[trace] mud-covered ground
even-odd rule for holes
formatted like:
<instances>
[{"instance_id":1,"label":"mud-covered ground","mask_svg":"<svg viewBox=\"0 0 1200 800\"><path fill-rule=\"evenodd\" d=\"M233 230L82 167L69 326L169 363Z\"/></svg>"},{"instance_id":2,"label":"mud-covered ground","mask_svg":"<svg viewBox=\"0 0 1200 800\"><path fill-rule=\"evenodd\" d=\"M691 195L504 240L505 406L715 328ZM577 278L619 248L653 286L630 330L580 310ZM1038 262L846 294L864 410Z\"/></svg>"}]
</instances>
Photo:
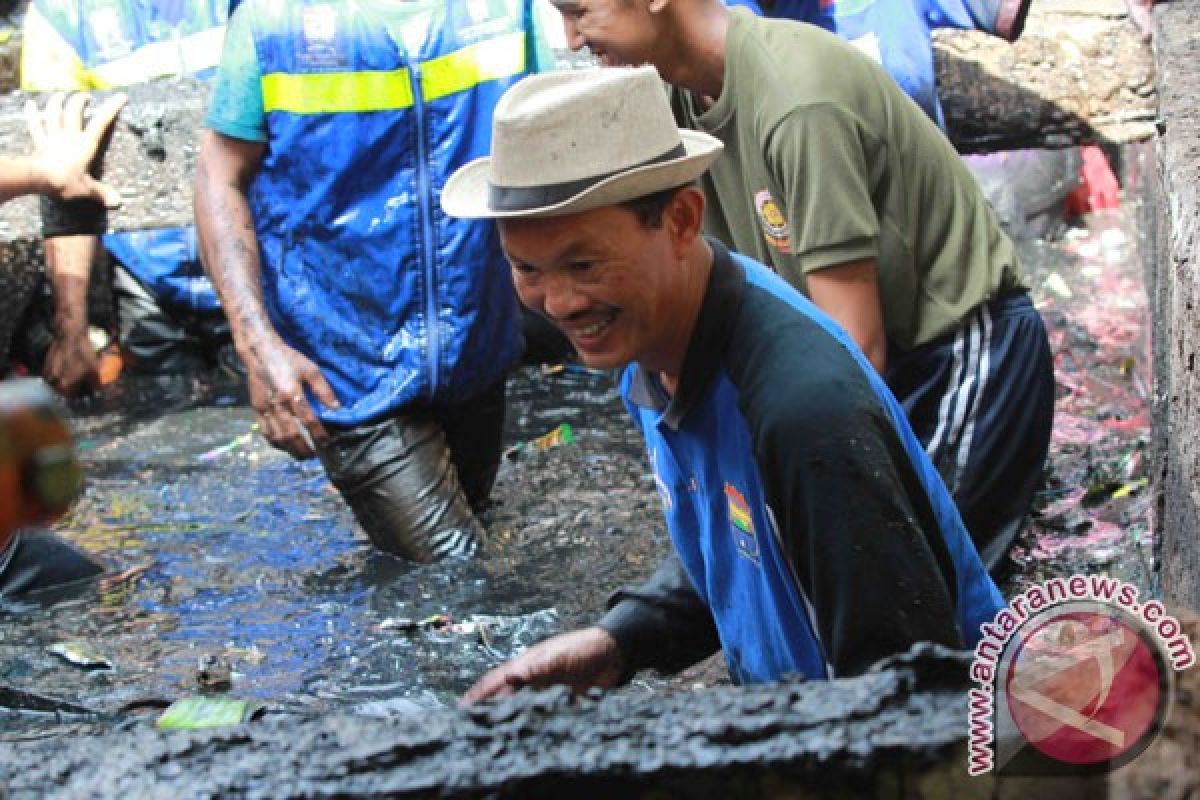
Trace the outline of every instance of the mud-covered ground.
<instances>
[{"instance_id":1,"label":"mud-covered ground","mask_svg":"<svg viewBox=\"0 0 1200 800\"><path fill-rule=\"evenodd\" d=\"M218 690L278 710L318 713L336 709L383 716L449 704L483 670L538 638L594 619L610 590L646 576L668 546L657 498L639 440L625 419L610 375L570 367L520 370L512 382L508 442L516 446L567 422L575 440L546 450L523 447L503 462L488 519L492 535L486 556L472 563L415 567L373 551L315 462L299 463L269 448L253 430L253 416L230 386L185 383L164 389L129 385L76 410L74 424L88 478L85 496L57 530L103 560L113 570L109 580L63 602L10 607L0 628L0 742L75 733L113 724L141 724L174 699L200 693L213 665L229 667L231 687ZM1153 591L1145 458L1149 365L1136 192L1128 192L1123 210L1092 216L1055 239L1020 243L1054 346L1060 392L1050 466L1034 523L1015 552L1018 569L1010 587L1077 571L1108 571ZM668 683L649 677L629 691L675 689L724 679L719 659ZM28 710L57 703L111 715L102 720ZM51 651L65 648L95 662L84 666Z\"/></svg>"}]
</instances>

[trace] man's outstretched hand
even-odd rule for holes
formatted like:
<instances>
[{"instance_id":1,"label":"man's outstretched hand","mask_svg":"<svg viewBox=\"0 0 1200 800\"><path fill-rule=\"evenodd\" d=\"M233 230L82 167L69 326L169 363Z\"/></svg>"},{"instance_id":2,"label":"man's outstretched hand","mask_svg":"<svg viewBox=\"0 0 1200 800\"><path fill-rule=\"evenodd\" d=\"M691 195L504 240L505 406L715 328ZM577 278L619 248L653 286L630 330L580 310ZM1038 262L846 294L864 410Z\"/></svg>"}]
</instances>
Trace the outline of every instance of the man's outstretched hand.
<instances>
[{"instance_id":1,"label":"man's outstretched hand","mask_svg":"<svg viewBox=\"0 0 1200 800\"><path fill-rule=\"evenodd\" d=\"M39 110L32 99L27 102L25 108L26 123L34 146L33 161L38 164L47 184L47 193L64 200L91 199L111 208L120 205L121 199L119 191L93 177L89 171L100 145L127 99L123 94L114 95L102 102L85 126L83 119L84 110L90 100L89 95L77 93L67 96L60 93L52 96L43 110Z\"/></svg>"},{"instance_id":2,"label":"man's outstretched hand","mask_svg":"<svg viewBox=\"0 0 1200 800\"><path fill-rule=\"evenodd\" d=\"M622 673L623 661L616 640L604 629L594 626L550 638L528 649L515 658L491 670L476 682L462 697L460 704L464 705L511 694L522 687L541 688L560 684L569 686L577 693L593 687L610 688L617 685Z\"/></svg>"}]
</instances>

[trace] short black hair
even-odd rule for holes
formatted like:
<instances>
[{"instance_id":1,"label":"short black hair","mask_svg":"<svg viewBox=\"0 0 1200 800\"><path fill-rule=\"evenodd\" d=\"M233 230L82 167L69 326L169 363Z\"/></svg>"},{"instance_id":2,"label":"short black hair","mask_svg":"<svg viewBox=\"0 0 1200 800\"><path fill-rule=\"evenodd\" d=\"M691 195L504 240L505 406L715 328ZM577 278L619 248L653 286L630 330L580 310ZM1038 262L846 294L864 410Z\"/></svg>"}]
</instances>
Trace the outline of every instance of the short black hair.
<instances>
[{"instance_id":1,"label":"short black hair","mask_svg":"<svg viewBox=\"0 0 1200 800\"><path fill-rule=\"evenodd\" d=\"M690 182L620 203L619 206L633 213L638 219L640 224L646 228L658 228L662 226L665 208L678 192L685 188L696 185Z\"/></svg>"}]
</instances>

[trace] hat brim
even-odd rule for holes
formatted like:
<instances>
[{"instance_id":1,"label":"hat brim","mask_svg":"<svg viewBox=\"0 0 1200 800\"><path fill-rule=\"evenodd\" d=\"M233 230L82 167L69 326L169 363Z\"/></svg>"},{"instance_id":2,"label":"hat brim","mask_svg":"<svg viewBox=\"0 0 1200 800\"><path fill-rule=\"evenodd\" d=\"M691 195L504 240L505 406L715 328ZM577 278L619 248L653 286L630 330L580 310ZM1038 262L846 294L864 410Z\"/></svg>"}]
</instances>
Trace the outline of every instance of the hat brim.
<instances>
[{"instance_id":1,"label":"hat brim","mask_svg":"<svg viewBox=\"0 0 1200 800\"><path fill-rule=\"evenodd\" d=\"M551 205L513 210L495 210L489 204L489 181L491 157L479 158L463 166L452 175L445 185L441 197L442 208L448 216L471 219L502 219L559 216L617 204L689 183L703 175L720 154L723 144L716 138L699 131L679 130L686 155L678 158L624 171L600 181L562 201Z\"/></svg>"}]
</instances>

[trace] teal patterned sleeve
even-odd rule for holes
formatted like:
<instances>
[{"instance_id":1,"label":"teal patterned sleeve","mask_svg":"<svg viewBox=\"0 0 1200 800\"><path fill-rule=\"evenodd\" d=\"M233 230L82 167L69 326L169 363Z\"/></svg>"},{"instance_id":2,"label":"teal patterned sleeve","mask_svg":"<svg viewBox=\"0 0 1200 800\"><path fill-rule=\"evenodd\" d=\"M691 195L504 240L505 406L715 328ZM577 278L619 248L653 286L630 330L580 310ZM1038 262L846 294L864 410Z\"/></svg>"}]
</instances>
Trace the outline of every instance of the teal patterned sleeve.
<instances>
[{"instance_id":1,"label":"teal patterned sleeve","mask_svg":"<svg viewBox=\"0 0 1200 800\"><path fill-rule=\"evenodd\" d=\"M205 127L227 136L250 141L263 142L267 139L260 72L251 23L255 2L243 2L231 17L228 24L220 63L205 121Z\"/></svg>"}]
</instances>

